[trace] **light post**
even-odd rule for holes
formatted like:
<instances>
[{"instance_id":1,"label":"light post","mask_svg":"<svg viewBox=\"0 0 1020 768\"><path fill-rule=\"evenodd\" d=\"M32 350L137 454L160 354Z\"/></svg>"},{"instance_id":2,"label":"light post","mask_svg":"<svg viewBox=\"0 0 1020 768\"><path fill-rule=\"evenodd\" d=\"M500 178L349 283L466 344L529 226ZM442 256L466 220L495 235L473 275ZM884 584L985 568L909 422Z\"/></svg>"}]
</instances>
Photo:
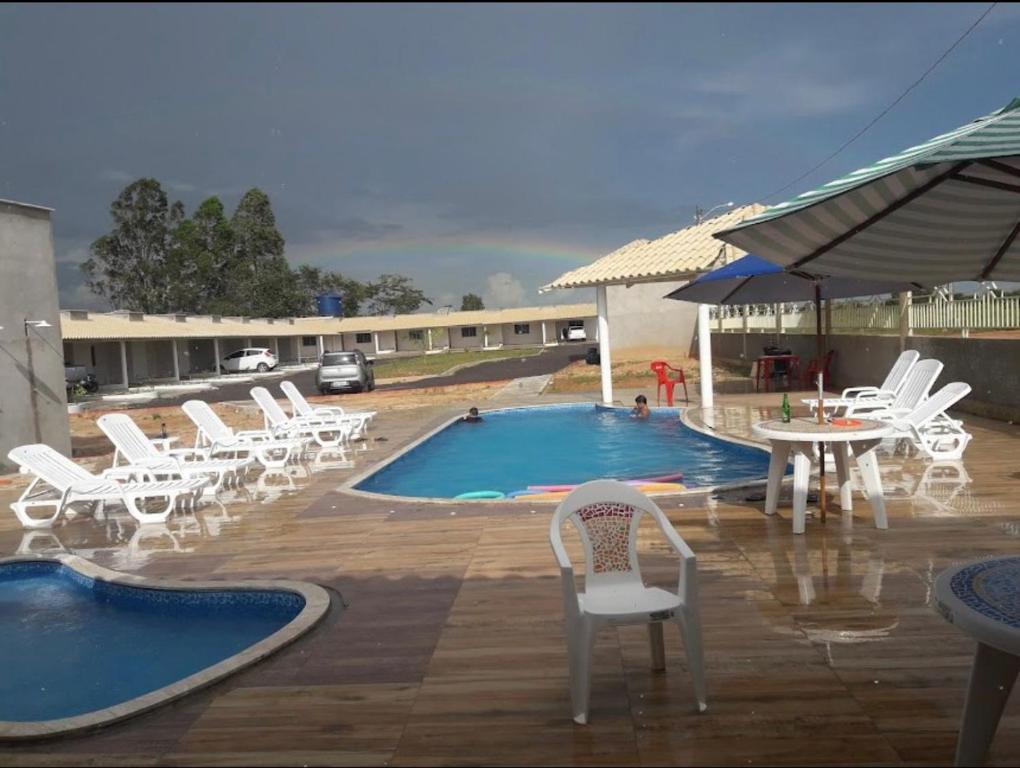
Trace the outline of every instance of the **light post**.
<instances>
[{"instance_id":1,"label":"light post","mask_svg":"<svg viewBox=\"0 0 1020 768\"><path fill-rule=\"evenodd\" d=\"M52 327L46 320L32 320L25 318L24 323L26 354L26 359L29 375L29 384L30 390L29 394L31 405L35 438L37 442L42 442L41 430L38 407L38 398L31 340L29 336L29 327L38 329Z\"/></svg>"},{"instance_id":2,"label":"light post","mask_svg":"<svg viewBox=\"0 0 1020 768\"><path fill-rule=\"evenodd\" d=\"M735 205L734 201L730 201L725 203L714 206L706 212L701 209L700 206L696 206L695 217L695 223L700 224L711 216L712 213L721 208L729 208Z\"/></svg>"}]
</instances>

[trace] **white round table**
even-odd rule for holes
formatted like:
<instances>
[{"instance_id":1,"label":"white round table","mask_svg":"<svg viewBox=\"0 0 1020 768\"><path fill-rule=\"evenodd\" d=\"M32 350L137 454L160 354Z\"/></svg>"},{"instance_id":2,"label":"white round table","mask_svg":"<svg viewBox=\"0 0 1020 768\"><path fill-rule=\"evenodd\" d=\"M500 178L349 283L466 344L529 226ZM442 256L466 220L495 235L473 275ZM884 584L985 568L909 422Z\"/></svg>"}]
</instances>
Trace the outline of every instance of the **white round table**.
<instances>
[{"instance_id":1,"label":"white round table","mask_svg":"<svg viewBox=\"0 0 1020 768\"><path fill-rule=\"evenodd\" d=\"M1020 555L973 561L950 568L940 574L935 582L934 591L935 607L944 618L975 639L978 643L971 672L955 758L956 765L978 765L983 762L1020 669Z\"/></svg>"},{"instance_id":2,"label":"white round table","mask_svg":"<svg viewBox=\"0 0 1020 768\"><path fill-rule=\"evenodd\" d=\"M857 419L860 423L850 427L841 427L829 423L817 424L817 417L795 417L789 422L773 420L752 425L752 433L769 441L772 447L766 495L765 513L772 516L776 513L782 480L792 453L794 460L793 528L794 534L803 534L805 530L806 506L815 443L823 442L830 446L836 465L841 510L848 511L852 509L852 491L849 470L849 456L851 448L860 469L877 528L887 529L887 522L880 476L873 448L894 432L892 426L875 420Z\"/></svg>"}]
</instances>

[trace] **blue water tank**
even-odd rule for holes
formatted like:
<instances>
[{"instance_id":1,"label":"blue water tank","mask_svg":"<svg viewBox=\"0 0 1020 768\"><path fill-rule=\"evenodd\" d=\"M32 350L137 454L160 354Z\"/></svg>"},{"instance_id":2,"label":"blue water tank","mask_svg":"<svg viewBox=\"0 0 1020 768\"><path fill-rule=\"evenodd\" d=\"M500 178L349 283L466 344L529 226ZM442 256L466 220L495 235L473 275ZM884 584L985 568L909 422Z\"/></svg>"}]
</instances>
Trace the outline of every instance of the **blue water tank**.
<instances>
[{"instance_id":1,"label":"blue water tank","mask_svg":"<svg viewBox=\"0 0 1020 768\"><path fill-rule=\"evenodd\" d=\"M334 291L327 292L316 297L319 315L333 317L343 317L342 301L342 297Z\"/></svg>"}]
</instances>

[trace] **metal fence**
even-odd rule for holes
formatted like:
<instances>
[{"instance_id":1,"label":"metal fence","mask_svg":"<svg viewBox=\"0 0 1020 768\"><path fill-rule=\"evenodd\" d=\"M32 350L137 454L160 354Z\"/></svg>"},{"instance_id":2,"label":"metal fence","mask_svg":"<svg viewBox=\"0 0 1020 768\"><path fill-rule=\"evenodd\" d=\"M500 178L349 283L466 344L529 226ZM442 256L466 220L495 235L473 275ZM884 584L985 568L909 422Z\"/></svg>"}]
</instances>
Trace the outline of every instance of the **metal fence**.
<instances>
[{"instance_id":1,"label":"metal fence","mask_svg":"<svg viewBox=\"0 0 1020 768\"><path fill-rule=\"evenodd\" d=\"M835 332L861 331L899 331L903 322L908 335L918 331L958 331L965 336L971 330L1020 329L1020 296L985 296L951 300L934 296L919 297L897 305L877 302L833 301L827 311L828 327ZM810 302L712 307L713 332L814 333L816 326L815 307Z\"/></svg>"}]
</instances>

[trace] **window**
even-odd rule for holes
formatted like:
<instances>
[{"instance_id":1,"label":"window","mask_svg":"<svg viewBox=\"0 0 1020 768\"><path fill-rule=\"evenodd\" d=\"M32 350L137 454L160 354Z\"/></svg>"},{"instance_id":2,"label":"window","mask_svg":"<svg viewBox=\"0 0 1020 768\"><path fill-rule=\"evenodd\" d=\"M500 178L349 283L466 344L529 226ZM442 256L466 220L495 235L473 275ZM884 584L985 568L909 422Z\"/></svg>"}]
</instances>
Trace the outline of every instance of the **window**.
<instances>
[{"instance_id":1,"label":"window","mask_svg":"<svg viewBox=\"0 0 1020 768\"><path fill-rule=\"evenodd\" d=\"M408 335L409 339L413 341L424 341L424 330L409 330Z\"/></svg>"},{"instance_id":2,"label":"window","mask_svg":"<svg viewBox=\"0 0 1020 768\"><path fill-rule=\"evenodd\" d=\"M568 327L572 329L584 329L584 320L570 320L568 323Z\"/></svg>"},{"instance_id":3,"label":"window","mask_svg":"<svg viewBox=\"0 0 1020 768\"><path fill-rule=\"evenodd\" d=\"M355 333L356 339L356 343L361 344L367 344L372 343L372 335L369 333Z\"/></svg>"},{"instance_id":4,"label":"window","mask_svg":"<svg viewBox=\"0 0 1020 768\"><path fill-rule=\"evenodd\" d=\"M322 359L322 366L353 365L358 363L358 359L354 353L326 353Z\"/></svg>"},{"instance_id":5,"label":"window","mask_svg":"<svg viewBox=\"0 0 1020 768\"><path fill-rule=\"evenodd\" d=\"M226 359L238 359L242 357L246 354L245 350L239 350L228 355Z\"/></svg>"},{"instance_id":6,"label":"window","mask_svg":"<svg viewBox=\"0 0 1020 768\"><path fill-rule=\"evenodd\" d=\"M302 336L302 347L313 347L317 346L317 340L315 336Z\"/></svg>"},{"instance_id":7,"label":"window","mask_svg":"<svg viewBox=\"0 0 1020 768\"><path fill-rule=\"evenodd\" d=\"M472 338L477 336L477 327L461 327L461 338Z\"/></svg>"},{"instance_id":8,"label":"window","mask_svg":"<svg viewBox=\"0 0 1020 768\"><path fill-rule=\"evenodd\" d=\"M530 335L530 324L526 323L522 324L514 324L514 335Z\"/></svg>"}]
</instances>

